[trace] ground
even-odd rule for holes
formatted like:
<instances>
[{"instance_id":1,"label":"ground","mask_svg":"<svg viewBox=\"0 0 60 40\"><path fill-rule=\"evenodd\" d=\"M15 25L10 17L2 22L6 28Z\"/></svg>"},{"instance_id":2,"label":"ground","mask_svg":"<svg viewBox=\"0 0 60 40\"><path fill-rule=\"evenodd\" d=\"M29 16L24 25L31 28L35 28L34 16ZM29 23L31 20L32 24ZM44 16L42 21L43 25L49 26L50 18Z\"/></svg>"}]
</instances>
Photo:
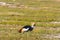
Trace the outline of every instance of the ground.
<instances>
[{"instance_id":1,"label":"ground","mask_svg":"<svg viewBox=\"0 0 60 40\"><path fill-rule=\"evenodd\" d=\"M5 2L8 4L9 4L10 5L6 5L2 6L1 4L0 9L0 40L60 40L60 1L58 0L13 0L15 1L9 0L0 0L0 1ZM32 32L20 33L17 31L25 25L31 25L31 22L35 22L36 24L36 26ZM13 4L11 6L9 3Z\"/></svg>"}]
</instances>

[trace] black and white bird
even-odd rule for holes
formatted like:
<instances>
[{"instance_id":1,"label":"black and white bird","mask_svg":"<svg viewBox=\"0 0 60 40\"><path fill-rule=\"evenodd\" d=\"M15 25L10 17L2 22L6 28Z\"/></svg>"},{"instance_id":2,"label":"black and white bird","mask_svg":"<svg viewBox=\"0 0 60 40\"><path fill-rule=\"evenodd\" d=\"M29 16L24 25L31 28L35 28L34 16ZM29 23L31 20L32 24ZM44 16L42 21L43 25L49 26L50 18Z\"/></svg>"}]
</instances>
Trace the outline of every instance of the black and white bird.
<instances>
[{"instance_id":1,"label":"black and white bird","mask_svg":"<svg viewBox=\"0 0 60 40\"><path fill-rule=\"evenodd\" d=\"M26 25L19 30L19 33L31 31L33 30L36 24L34 23L32 23L31 27L30 25Z\"/></svg>"}]
</instances>

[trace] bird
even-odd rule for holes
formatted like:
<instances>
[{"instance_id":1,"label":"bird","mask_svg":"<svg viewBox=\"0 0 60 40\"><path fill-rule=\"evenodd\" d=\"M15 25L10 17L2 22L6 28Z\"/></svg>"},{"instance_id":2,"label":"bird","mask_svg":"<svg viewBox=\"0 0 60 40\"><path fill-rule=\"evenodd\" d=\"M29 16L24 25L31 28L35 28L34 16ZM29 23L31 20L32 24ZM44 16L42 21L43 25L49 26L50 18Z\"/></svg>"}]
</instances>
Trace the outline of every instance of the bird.
<instances>
[{"instance_id":1,"label":"bird","mask_svg":"<svg viewBox=\"0 0 60 40\"><path fill-rule=\"evenodd\" d=\"M19 31L19 33L24 33L25 32L32 31L36 25L34 22L30 25L26 25L22 27Z\"/></svg>"}]
</instances>

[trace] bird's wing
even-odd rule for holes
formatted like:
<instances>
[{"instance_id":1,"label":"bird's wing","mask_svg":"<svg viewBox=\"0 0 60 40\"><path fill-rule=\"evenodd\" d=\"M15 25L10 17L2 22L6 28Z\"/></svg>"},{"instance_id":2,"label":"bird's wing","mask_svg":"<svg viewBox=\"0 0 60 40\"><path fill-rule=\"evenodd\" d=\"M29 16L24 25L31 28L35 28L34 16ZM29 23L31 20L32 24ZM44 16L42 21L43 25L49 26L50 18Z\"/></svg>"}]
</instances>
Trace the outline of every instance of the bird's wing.
<instances>
[{"instance_id":1,"label":"bird's wing","mask_svg":"<svg viewBox=\"0 0 60 40\"><path fill-rule=\"evenodd\" d=\"M28 31L30 29L28 28L23 28L22 31Z\"/></svg>"}]
</instances>

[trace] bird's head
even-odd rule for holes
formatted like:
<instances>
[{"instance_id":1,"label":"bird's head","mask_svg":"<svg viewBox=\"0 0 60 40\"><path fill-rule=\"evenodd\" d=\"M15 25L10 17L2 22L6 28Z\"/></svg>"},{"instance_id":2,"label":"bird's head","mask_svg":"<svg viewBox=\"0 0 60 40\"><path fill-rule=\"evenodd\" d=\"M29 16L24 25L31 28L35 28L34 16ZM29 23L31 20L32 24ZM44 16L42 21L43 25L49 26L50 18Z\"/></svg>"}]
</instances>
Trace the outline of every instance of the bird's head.
<instances>
[{"instance_id":1,"label":"bird's head","mask_svg":"<svg viewBox=\"0 0 60 40\"><path fill-rule=\"evenodd\" d=\"M30 24L32 25L32 27L36 26L36 23L34 22Z\"/></svg>"}]
</instances>

